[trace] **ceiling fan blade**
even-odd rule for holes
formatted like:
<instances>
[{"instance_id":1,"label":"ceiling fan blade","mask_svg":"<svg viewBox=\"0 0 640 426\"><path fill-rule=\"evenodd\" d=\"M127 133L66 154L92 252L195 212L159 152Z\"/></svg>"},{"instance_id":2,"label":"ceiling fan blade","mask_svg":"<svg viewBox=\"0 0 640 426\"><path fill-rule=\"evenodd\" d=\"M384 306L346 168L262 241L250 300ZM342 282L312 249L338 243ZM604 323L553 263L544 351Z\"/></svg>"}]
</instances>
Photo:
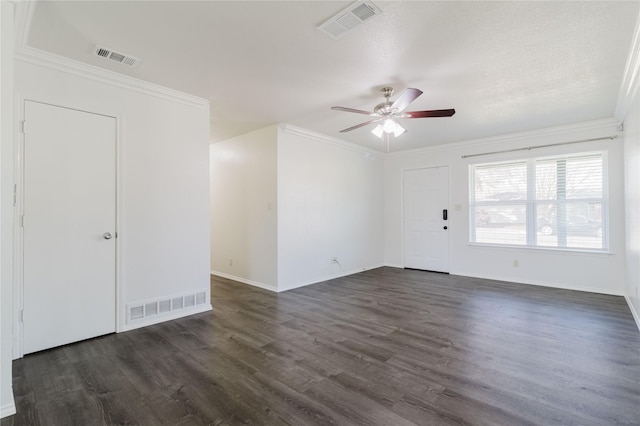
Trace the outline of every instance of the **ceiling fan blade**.
<instances>
[{"instance_id":1,"label":"ceiling fan blade","mask_svg":"<svg viewBox=\"0 0 640 426\"><path fill-rule=\"evenodd\" d=\"M406 88L403 92L393 103L391 107L393 109L397 109L398 112L401 112L408 107L408 105L421 95L423 93L421 90L414 88Z\"/></svg>"},{"instance_id":2,"label":"ceiling fan blade","mask_svg":"<svg viewBox=\"0 0 640 426\"><path fill-rule=\"evenodd\" d=\"M397 117L401 118L414 118L437 117L449 117L455 114L455 109L444 109L440 110L431 110L419 111L407 112L402 114Z\"/></svg>"},{"instance_id":3,"label":"ceiling fan blade","mask_svg":"<svg viewBox=\"0 0 640 426\"><path fill-rule=\"evenodd\" d=\"M375 119L347 128L340 131L342 133L351 131L365 126L369 124L377 122L382 120L380 117L379 119Z\"/></svg>"},{"instance_id":4,"label":"ceiling fan blade","mask_svg":"<svg viewBox=\"0 0 640 426\"><path fill-rule=\"evenodd\" d=\"M376 116L379 115L375 113L362 110L345 107L335 106L334 106L330 109L335 110L349 112L362 114L372 116Z\"/></svg>"}]
</instances>

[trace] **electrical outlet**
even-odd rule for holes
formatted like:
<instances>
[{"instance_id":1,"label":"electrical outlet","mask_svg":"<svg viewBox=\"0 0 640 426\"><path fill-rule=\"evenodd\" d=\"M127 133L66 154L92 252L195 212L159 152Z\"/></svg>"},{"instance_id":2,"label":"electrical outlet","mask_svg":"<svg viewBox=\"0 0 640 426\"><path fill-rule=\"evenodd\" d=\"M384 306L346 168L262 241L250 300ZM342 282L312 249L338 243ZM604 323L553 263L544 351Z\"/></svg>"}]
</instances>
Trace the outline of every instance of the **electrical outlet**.
<instances>
[{"instance_id":1,"label":"electrical outlet","mask_svg":"<svg viewBox=\"0 0 640 426\"><path fill-rule=\"evenodd\" d=\"M513 267L519 267L519 260L513 260Z\"/></svg>"},{"instance_id":2,"label":"electrical outlet","mask_svg":"<svg viewBox=\"0 0 640 426\"><path fill-rule=\"evenodd\" d=\"M229 258L229 266L233 266L233 259L231 258Z\"/></svg>"}]
</instances>

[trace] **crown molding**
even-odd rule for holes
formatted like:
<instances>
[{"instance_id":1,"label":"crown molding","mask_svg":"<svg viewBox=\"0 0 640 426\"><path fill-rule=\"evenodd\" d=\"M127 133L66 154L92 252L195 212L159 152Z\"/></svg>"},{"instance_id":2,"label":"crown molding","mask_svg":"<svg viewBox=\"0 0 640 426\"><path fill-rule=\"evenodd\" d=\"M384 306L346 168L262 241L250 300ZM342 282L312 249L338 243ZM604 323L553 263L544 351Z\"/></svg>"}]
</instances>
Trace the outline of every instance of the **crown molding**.
<instances>
[{"instance_id":1,"label":"crown molding","mask_svg":"<svg viewBox=\"0 0 640 426\"><path fill-rule=\"evenodd\" d=\"M296 135L324 143L330 144L378 158L384 158L386 154L349 142L336 138L313 131L296 126L289 123L282 123L277 126L283 132Z\"/></svg>"},{"instance_id":2,"label":"crown molding","mask_svg":"<svg viewBox=\"0 0 640 426\"><path fill-rule=\"evenodd\" d=\"M22 46L26 46L28 37L30 30L35 6L35 2L31 1L23 1L19 2L13 2L15 7L15 16L14 27L15 31L14 46L14 51L18 52Z\"/></svg>"},{"instance_id":3,"label":"crown molding","mask_svg":"<svg viewBox=\"0 0 640 426\"><path fill-rule=\"evenodd\" d=\"M621 122L613 118L595 120L527 131L443 144L390 153L383 153L355 144L287 123L282 123L277 126L283 132L296 135L321 142L335 145L355 151L368 154L377 158L393 158L434 152L447 151L455 149L460 149L485 147L506 142L522 142L530 140L568 135L572 137L578 131L601 131L617 135L621 130Z\"/></svg>"},{"instance_id":4,"label":"crown molding","mask_svg":"<svg viewBox=\"0 0 640 426\"><path fill-rule=\"evenodd\" d=\"M432 152L447 151L454 149L459 149L484 147L505 142L517 142L535 139L567 135L571 135L579 131L593 131L600 130L612 132L616 134L621 130L621 122L614 118L596 120L527 131L482 138L443 144L386 154L387 157L400 157Z\"/></svg>"},{"instance_id":5,"label":"crown molding","mask_svg":"<svg viewBox=\"0 0 640 426\"><path fill-rule=\"evenodd\" d=\"M631 107L632 103L638 92L640 85L640 13L636 22L636 26L634 32L620 89L614 115L615 118L622 122L626 117Z\"/></svg>"},{"instance_id":6,"label":"crown molding","mask_svg":"<svg viewBox=\"0 0 640 426\"><path fill-rule=\"evenodd\" d=\"M50 53L27 45L35 4L38 2L28 1L16 3L16 42L14 59L24 62L52 69L105 84L180 103L193 107L200 108L208 107L209 100L192 95L122 74Z\"/></svg>"}]
</instances>

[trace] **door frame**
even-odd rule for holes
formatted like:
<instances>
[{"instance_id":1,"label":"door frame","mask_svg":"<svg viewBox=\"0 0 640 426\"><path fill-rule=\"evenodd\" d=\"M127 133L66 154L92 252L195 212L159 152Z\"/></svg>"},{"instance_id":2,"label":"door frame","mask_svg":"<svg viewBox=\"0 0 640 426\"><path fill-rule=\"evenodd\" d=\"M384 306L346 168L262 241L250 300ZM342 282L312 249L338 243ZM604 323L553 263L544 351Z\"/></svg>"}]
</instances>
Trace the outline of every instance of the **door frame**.
<instances>
[{"instance_id":1,"label":"door frame","mask_svg":"<svg viewBox=\"0 0 640 426\"><path fill-rule=\"evenodd\" d=\"M400 178L401 183L400 185L401 211L400 215L401 225L401 244L402 268L406 268L405 263L405 198L404 191L405 179L404 181L405 172L445 167L447 168L448 185L447 192L447 209L449 213L448 220L451 225L451 210L450 206L451 168L450 164L440 164L442 165L420 166L405 168L401 169ZM448 248L447 252L448 262L448 269L447 273L450 273L451 267L451 243L450 232L447 232ZM449 225L449 230L452 227Z\"/></svg>"},{"instance_id":2,"label":"door frame","mask_svg":"<svg viewBox=\"0 0 640 426\"><path fill-rule=\"evenodd\" d=\"M84 105L72 105L68 100L46 99L42 97L25 97L17 93L15 97L16 125L14 148L14 219L13 242L14 263L13 272L14 276L13 285L14 292L13 309L13 359L23 358L24 354L24 328L22 320L22 312L24 308L24 235L20 220L24 210L24 142L25 134L22 130L22 124L25 119L25 107L27 101L93 114L109 117L115 120L116 130L115 134L116 168L115 230L116 234L115 245L116 249L115 258L115 333L123 332L125 313L123 278L123 193L122 189L123 179L122 169L123 139L123 124L124 120L121 114L99 111Z\"/></svg>"}]
</instances>

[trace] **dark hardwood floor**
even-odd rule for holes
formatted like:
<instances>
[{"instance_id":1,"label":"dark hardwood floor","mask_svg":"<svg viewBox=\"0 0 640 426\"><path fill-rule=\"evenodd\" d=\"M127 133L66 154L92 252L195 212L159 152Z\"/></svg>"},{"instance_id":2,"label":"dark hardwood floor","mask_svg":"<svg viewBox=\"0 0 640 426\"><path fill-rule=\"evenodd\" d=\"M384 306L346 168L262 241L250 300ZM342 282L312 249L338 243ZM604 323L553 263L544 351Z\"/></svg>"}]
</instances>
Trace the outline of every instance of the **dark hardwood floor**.
<instances>
[{"instance_id":1,"label":"dark hardwood floor","mask_svg":"<svg viewBox=\"0 0 640 426\"><path fill-rule=\"evenodd\" d=\"M640 424L640 336L624 298L391 268L382 268L278 294L220 278L212 277L213 311L121 334L107 336L27 356L14 363L14 386L18 415L3 419L0 425L72 425L133 424L146 425L255 424L278 425L589 425Z\"/></svg>"}]
</instances>

